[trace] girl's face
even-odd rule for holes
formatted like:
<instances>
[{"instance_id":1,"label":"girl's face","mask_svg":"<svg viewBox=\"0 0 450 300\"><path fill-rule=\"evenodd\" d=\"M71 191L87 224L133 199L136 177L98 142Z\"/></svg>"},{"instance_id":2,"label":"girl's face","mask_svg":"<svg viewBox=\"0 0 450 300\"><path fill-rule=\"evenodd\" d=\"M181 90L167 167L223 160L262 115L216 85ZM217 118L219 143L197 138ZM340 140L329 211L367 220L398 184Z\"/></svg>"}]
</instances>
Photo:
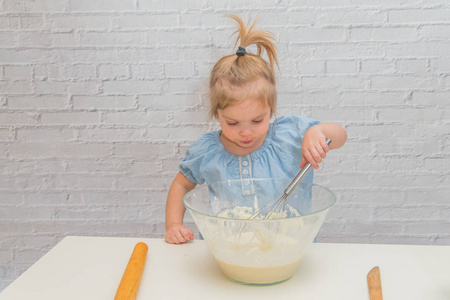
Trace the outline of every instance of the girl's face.
<instances>
[{"instance_id":1,"label":"girl's face","mask_svg":"<svg viewBox=\"0 0 450 300\"><path fill-rule=\"evenodd\" d=\"M271 110L269 106L265 106L262 102L254 98L250 98L238 104L229 106L224 109L218 110L217 117L220 123L222 131L220 138L226 150L231 153L238 156L247 155L259 149L263 144L267 135L269 128L271 114Z\"/></svg>"}]
</instances>

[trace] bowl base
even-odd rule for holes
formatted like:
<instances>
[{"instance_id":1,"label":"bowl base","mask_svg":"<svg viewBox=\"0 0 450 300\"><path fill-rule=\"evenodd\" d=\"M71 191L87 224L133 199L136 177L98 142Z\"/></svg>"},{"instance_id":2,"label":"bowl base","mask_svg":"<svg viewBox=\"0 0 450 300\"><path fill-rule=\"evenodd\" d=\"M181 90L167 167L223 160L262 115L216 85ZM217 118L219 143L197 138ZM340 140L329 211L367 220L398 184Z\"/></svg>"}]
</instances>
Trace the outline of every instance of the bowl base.
<instances>
[{"instance_id":1,"label":"bowl base","mask_svg":"<svg viewBox=\"0 0 450 300\"><path fill-rule=\"evenodd\" d=\"M252 285L259 286L279 284L287 280L293 276L297 269L300 263L300 259L290 263L281 265L260 267L254 267L232 264L216 258L216 260L225 276L235 282L246 285Z\"/></svg>"},{"instance_id":2,"label":"bowl base","mask_svg":"<svg viewBox=\"0 0 450 300\"><path fill-rule=\"evenodd\" d=\"M233 279L229 277L226 277L231 281L242 285L251 286L259 286L261 287L266 286L270 286L280 284L285 282L291 278L292 276L290 277L285 279L277 282L269 283L251 283L238 281Z\"/></svg>"}]
</instances>

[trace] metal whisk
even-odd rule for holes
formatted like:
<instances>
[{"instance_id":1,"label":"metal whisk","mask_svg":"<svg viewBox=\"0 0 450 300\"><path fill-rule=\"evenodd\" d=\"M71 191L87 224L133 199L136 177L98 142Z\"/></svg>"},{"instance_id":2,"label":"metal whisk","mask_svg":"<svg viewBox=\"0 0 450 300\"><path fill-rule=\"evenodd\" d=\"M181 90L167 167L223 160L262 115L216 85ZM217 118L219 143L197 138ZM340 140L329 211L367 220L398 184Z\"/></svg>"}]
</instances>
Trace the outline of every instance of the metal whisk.
<instances>
[{"instance_id":1,"label":"metal whisk","mask_svg":"<svg viewBox=\"0 0 450 300\"><path fill-rule=\"evenodd\" d=\"M300 171L293 180L288 186L285 190L282 196L277 200L261 208L256 210L249 218L251 220L257 218L263 211L267 211L267 212L263 219L269 219L273 216L282 212L284 207L285 202L287 198L297 186L300 182L310 170L312 166L308 162ZM331 142L331 140L327 138L326 142L328 146Z\"/></svg>"}]
</instances>

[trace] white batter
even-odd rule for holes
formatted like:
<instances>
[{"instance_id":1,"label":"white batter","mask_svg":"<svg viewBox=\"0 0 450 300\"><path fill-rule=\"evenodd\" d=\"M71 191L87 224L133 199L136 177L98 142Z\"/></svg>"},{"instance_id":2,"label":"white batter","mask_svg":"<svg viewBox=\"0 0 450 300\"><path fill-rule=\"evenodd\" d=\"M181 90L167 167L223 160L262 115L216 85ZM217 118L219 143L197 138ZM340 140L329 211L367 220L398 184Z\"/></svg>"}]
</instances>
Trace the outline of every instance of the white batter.
<instances>
[{"instance_id":1,"label":"white batter","mask_svg":"<svg viewBox=\"0 0 450 300\"><path fill-rule=\"evenodd\" d=\"M275 220L267 221L261 220L262 216L257 220L241 221L248 218L254 213L254 208L238 206L221 212L217 216L225 219L213 219L205 223L207 231L205 237L219 265L226 276L236 281L254 284L269 284L283 281L291 277L297 269L306 244L311 242L301 243L299 237L304 224L300 218ZM292 215L300 215L293 207L287 207Z\"/></svg>"}]
</instances>

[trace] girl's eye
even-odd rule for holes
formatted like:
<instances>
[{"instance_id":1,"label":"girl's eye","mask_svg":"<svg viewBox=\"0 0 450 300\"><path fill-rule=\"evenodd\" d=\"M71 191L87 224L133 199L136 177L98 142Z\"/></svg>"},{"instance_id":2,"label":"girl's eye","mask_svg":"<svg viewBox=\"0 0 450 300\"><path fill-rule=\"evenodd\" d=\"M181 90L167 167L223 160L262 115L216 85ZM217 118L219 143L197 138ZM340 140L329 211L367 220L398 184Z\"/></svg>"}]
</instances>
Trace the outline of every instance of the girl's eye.
<instances>
[{"instance_id":1,"label":"girl's eye","mask_svg":"<svg viewBox=\"0 0 450 300\"><path fill-rule=\"evenodd\" d=\"M239 123L236 122L234 122L232 123L228 122L226 123L230 126L235 126Z\"/></svg>"},{"instance_id":2,"label":"girl's eye","mask_svg":"<svg viewBox=\"0 0 450 300\"><path fill-rule=\"evenodd\" d=\"M253 122L257 124L262 122L262 120L254 120Z\"/></svg>"}]
</instances>

